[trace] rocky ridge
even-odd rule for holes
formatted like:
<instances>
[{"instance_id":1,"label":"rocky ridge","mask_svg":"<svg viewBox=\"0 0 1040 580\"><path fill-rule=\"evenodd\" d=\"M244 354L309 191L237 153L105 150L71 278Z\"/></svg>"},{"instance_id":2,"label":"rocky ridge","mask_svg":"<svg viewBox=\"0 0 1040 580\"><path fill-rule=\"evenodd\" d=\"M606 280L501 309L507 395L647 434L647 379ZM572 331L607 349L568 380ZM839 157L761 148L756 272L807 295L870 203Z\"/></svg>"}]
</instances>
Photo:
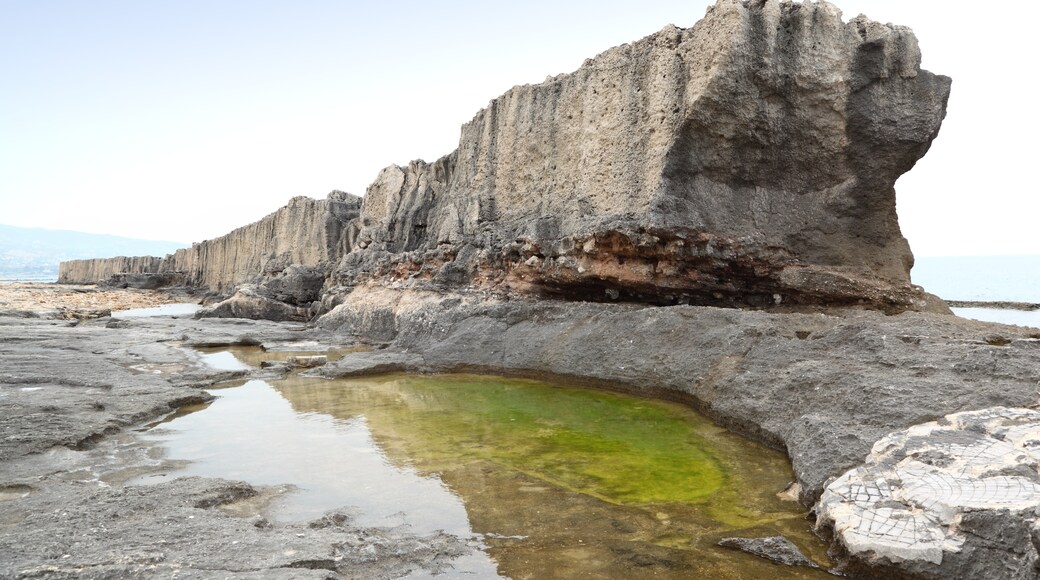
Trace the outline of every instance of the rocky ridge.
<instances>
[{"instance_id":1,"label":"rocky ridge","mask_svg":"<svg viewBox=\"0 0 1040 580\"><path fill-rule=\"evenodd\" d=\"M863 305L888 311L926 309L923 293L910 284L911 252L896 223L894 182L926 152L944 117L951 80L920 69L918 42L909 29L857 18L845 24L838 9L829 3L721 0L691 29L668 27L639 41L608 50L573 72L507 91L464 126L457 150L433 163L419 161L383 169L362 200L337 191L323 201L300 198L260 222L146 265L156 272L181 272L186 283L230 295L238 284L267 282L293 264L321 268L329 294L371 283L481 289L506 294L579 300L764 307L774 305ZM124 270L123 262L64 263L61 281L92 283Z\"/></svg>"},{"instance_id":2,"label":"rocky ridge","mask_svg":"<svg viewBox=\"0 0 1040 580\"><path fill-rule=\"evenodd\" d=\"M151 284L158 278L164 286L184 285L202 288L219 293L231 293L240 285L262 281L271 281L305 267L328 269L352 244L356 230L355 222L361 205L361 198L334 190L323 201L301 196L292 198L287 205L258 221L237 229L222 237L193 244L190 248L181 249L163 258L139 257L67 261L60 265L58 282L64 284L110 282L118 286L142 287Z\"/></svg>"}]
</instances>

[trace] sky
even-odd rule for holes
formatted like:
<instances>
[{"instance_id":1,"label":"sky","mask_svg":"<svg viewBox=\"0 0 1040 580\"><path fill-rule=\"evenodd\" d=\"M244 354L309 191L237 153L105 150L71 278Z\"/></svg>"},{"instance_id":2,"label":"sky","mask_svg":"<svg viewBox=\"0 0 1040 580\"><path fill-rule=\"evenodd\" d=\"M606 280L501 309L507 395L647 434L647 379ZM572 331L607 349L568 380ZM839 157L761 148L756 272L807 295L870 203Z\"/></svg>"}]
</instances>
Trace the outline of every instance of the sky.
<instances>
[{"instance_id":1,"label":"sky","mask_svg":"<svg viewBox=\"0 0 1040 580\"><path fill-rule=\"evenodd\" d=\"M550 75L573 71L586 59L616 45L644 37L671 23L688 28L701 18L710 2L702 0L557 1L533 0L524 3L309 0L0 0L0 223L185 242L214 238L274 211L296 194L320 198L336 188L360 195L383 167L419 158L432 161L457 147L460 127L492 99L517 84L540 82ZM836 2L848 20L862 12L879 21L908 25L918 34L926 69L954 77L947 119L929 154L897 183L897 204L903 231L918 256L1040 254L1038 180L1026 180L1035 162L1040 127L1030 86L1038 53L1033 26L1040 16L1040 3L1000 4L1001 9L936 0L845 0Z\"/></svg>"}]
</instances>

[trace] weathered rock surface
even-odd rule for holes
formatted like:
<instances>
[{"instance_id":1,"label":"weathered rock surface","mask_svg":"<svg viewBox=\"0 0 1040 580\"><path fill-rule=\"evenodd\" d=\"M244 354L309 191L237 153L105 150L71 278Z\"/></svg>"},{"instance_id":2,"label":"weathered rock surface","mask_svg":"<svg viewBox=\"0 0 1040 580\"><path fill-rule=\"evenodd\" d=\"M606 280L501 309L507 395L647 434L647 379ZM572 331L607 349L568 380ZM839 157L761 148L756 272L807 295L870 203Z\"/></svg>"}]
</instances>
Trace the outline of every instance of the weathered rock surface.
<instances>
[{"instance_id":1,"label":"weathered rock surface","mask_svg":"<svg viewBox=\"0 0 1040 580\"><path fill-rule=\"evenodd\" d=\"M60 263L58 280L58 284L92 284L104 281L115 275L132 275L149 274L158 272L163 262L163 258L159 257L145 256L129 257L121 256L112 258L88 259L67 261Z\"/></svg>"},{"instance_id":2,"label":"weathered rock surface","mask_svg":"<svg viewBox=\"0 0 1040 580\"><path fill-rule=\"evenodd\" d=\"M817 509L820 526L831 531L843 549L851 556L850 570L869 570L880 575L886 567L936 578L1036 578L1040 559L1034 538L1040 537L1040 472L1040 411L996 407L949 415L937 421L917 425L879 439L862 467L849 471L827 486Z\"/></svg>"},{"instance_id":3,"label":"weathered rock surface","mask_svg":"<svg viewBox=\"0 0 1040 580\"><path fill-rule=\"evenodd\" d=\"M520 300L489 300L479 293L452 295L421 291L358 289L317 324L331 333L389 345L388 350L422 356L422 364L409 357L409 366L434 370L477 371L560 377L686 401L736 431L787 450L802 488L802 498L808 506L819 496L827 479L859 464L877 440L893 431L955 412L1001 405L1027 407L1040 404L1040 330L979 323L950 316L917 313L889 316L868 312L841 314L781 313L686 306L669 307ZM995 333L1007 339L1001 346L986 339ZM326 367L330 374L353 358Z\"/></svg>"},{"instance_id":4,"label":"weathered rock surface","mask_svg":"<svg viewBox=\"0 0 1040 580\"><path fill-rule=\"evenodd\" d=\"M400 529L359 528L350 524L349 517L334 513L319 522L274 527L222 512L220 508L260 495L258 490L244 483L200 478L180 478L168 483L114 489L83 482L58 482L50 492L78 498L56 511L48 494L30 493L21 501L23 511L18 534L0 534L0 576L11 578L165 578L176 577L211 578L397 578L418 573L433 575L451 570L451 560L474 550L465 541L447 534L416 535ZM112 545L112 537L120 538L118 545Z\"/></svg>"},{"instance_id":5,"label":"weathered rock surface","mask_svg":"<svg viewBox=\"0 0 1040 580\"><path fill-rule=\"evenodd\" d=\"M785 566L802 566L814 568L818 566L806 557L789 539L779 537L753 538L723 538L717 545L746 552Z\"/></svg>"},{"instance_id":6,"label":"weathered rock surface","mask_svg":"<svg viewBox=\"0 0 1040 580\"><path fill-rule=\"evenodd\" d=\"M478 371L541 377L555 377L684 401L700 408L731 428L788 451L807 506L822 492L828 480L860 465L875 442L889 433L955 412L1001 405L1028 407L1040 404L1040 330L979 323L948 316L914 313L890 316L869 312L787 314L694 306L667 307L526 300L491 300L479 293L452 295L416 291L363 289L353 293L317 327L235 319L127 319L110 328L104 321L86 321L71 329L54 320L0 316L0 490L12 498L0 502L0 544L21 570L54 564L52 545L21 542L26 533L67 539L90 532L102 511L127 494L144 494L133 500L164 506L186 502L192 490L172 487L97 490L89 484L71 484L61 475L93 464L76 450L104 444L122 429L208 397L197 388L249 372L228 373L205 368L186 346L263 345L270 350L292 350L291 344L345 344L356 338L387 345L383 350L354 354L310 372L332 376L401 371ZM211 510L172 526L158 526L151 539L182 545L156 565L190 568L191 557L226 543L219 530L241 531L239 523L223 521L224 514ZM155 519L156 512L137 514L134 524L99 538L70 562L108 562L105 574L113 576L139 569L123 536ZM990 550L973 552L978 571L1008 564L1007 551L1026 553L1022 534L991 521L974 512L961 521L994 539ZM269 561L244 552L222 551L220 570L241 570L247 561ZM80 518L45 518L45 510L75 504ZM195 548L179 544L182 534L190 534ZM99 494L94 504L83 503L84 493ZM1005 338L999 346L985 339L995 334ZM28 513L41 513L24 527Z\"/></svg>"},{"instance_id":7,"label":"weathered rock surface","mask_svg":"<svg viewBox=\"0 0 1040 580\"><path fill-rule=\"evenodd\" d=\"M103 287L124 289L128 288L152 290L173 287L185 286L186 282L182 274L174 272L147 271L139 273L131 272L122 272L112 275L97 284Z\"/></svg>"},{"instance_id":8,"label":"weathered rock surface","mask_svg":"<svg viewBox=\"0 0 1040 580\"><path fill-rule=\"evenodd\" d=\"M231 293L238 285L263 282L289 276L292 280L280 283L290 288L292 297L305 289L310 292L310 277L301 272L301 268L322 268L322 272L349 250L353 242L354 222L360 206L360 199L344 192L335 191L322 201L301 196L292 198L287 205L259 221L235 230L222 237L201 242L162 258L119 258L62 262L59 273L59 283L95 283L128 274L156 274L175 276L175 282L202 287L216 292Z\"/></svg>"},{"instance_id":9,"label":"weathered rock surface","mask_svg":"<svg viewBox=\"0 0 1040 580\"><path fill-rule=\"evenodd\" d=\"M951 80L921 70L917 40L909 29L857 18L845 24L838 9L827 3L721 0L691 29L668 27L644 39L606 51L574 72L513 89L496 99L463 127L458 150L432 163L419 161L383 169L362 200L337 192L322 202L299 197L265 220L167 257L156 269L183 273L188 281L227 294L240 283L263 283L294 264L324 269L330 287L369 283L490 289L502 294L529 294L581 300L739 306L863 304L888 311L927 308L922 293L910 285L911 253L897 226L893 183L926 152L943 119ZM123 264L76 263L62 267L64 281L94 281L115 273Z\"/></svg>"},{"instance_id":10,"label":"weathered rock surface","mask_svg":"<svg viewBox=\"0 0 1040 580\"><path fill-rule=\"evenodd\" d=\"M145 465L155 462L154 455L122 430L159 418L182 406L212 399L203 388L242 374L209 369L190 346L269 344L273 349L295 343L303 336L329 344L333 338L294 326L263 321L174 319L169 317L126 319L116 328L91 320L72 328L53 320L0 317L0 518L0 578L330 578L391 578L449 572L457 557L479 550L470 540L441 533L417 535L406 530L356 526L348 516L334 513L315 522L280 525L240 516L239 503L271 501L271 490L216 479L184 478L157 485L123 485Z\"/></svg>"},{"instance_id":11,"label":"weathered rock surface","mask_svg":"<svg viewBox=\"0 0 1040 580\"><path fill-rule=\"evenodd\" d=\"M322 368L307 373L308 375L332 378L358 377L401 372L420 372L428 370L424 365L424 360L421 355L396 352L377 352L352 353Z\"/></svg>"},{"instance_id":12,"label":"weathered rock surface","mask_svg":"<svg viewBox=\"0 0 1040 580\"><path fill-rule=\"evenodd\" d=\"M917 41L907 28L882 25L860 18L845 24L832 4L722 0L692 30L669 27L640 41L610 50L589 61L579 71L508 91L464 126L457 152L430 164L420 162L384 170L366 193L357 248L339 267L339 282L350 285L369 277L400 279L439 276L438 263L454 267L440 279L464 279L479 285L589 300L623 299L661 303L765 305L775 303L849 304L863 301L882 308L911 309L919 297L908 285L912 257L896 223L893 182L925 153L944 116L950 80L920 70Z\"/></svg>"},{"instance_id":13,"label":"weathered rock surface","mask_svg":"<svg viewBox=\"0 0 1040 580\"><path fill-rule=\"evenodd\" d=\"M312 314L308 309L281 301L273 298L265 288L252 285L241 286L231 297L209 307L201 309L194 314L195 318L243 318L257 320L286 321L306 321L310 319Z\"/></svg>"}]
</instances>

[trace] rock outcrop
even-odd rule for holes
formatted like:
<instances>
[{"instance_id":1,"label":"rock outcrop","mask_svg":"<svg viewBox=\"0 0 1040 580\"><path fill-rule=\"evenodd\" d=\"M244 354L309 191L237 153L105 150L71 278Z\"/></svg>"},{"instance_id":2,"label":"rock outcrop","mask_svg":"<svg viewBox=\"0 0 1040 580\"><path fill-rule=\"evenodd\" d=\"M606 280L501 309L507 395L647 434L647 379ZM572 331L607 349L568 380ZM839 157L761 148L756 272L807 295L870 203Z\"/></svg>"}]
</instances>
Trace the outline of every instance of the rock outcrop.
<instances>
[{"instance_id":1,"label":"rock outcrop","mask_svg":"<svg viewBox=\"0 0 1040 580\"><path fill-rule=\"evenodd\" d=\"M155 275L159 279L175 280L177 284L201 287L218 293L231 294L238 285L273 281L278 288L291 287L290 296L313 295L313 276L305 273L307 269L321 269L319 290L323 284L326 270L352 247L361 201L358 197L334 190L324 201L301 196L291 199L287 205L258 221L233 231L222 237L197 243L163 258L144 257L70 261L60 264L59 283L95 283L112 279L115 285L125 283L127 274ZM276 281L287 276L288 280ZM138 279L137 284L147 283Z\"/></svg>"},{"instance_id":2,"label":"rock outcrop","mask_svg":"<svg viewBox=\"0 0 1040 580\"><path fill-rule=\"evenodd\" d=\"M292 305L272 298L264 288L252 285L247 285L241 287L231 296L210 307L201 309L194 314L194 318L240 318L256 320L267 320L283 322L290 321L307 321L314 315L306 308Z\"/></svg>"},{"instance_id":3,"label":"rock outcrop","mask_svg":"<svg viewBox=\"0 0 1040 580\"><path fill-rule=\"evenodd\" d=\"M293 263L325 269L325 290L369 284L461 288L578 300L763 307L781 305L865 306L891 311L926 308L923 293L909 283L912 256L897 224L893 183L926 152L944 117L951 80L921 70L917 40L909 29L858 18L845 24L838 8L825 2L720 0L693 29L670 26L642 40L608 50L572 73L514 88L492 102L463 127L458 150L432 163L419 161L383 169L362 200L338 193L323 202L299 198L266 219L165 258L156 270L182 272L187 281L228 295L236 285L271 280ZM83 264L63 265L63 281L88 282L121 267Z\"/></svg>"},{"instance_id":4,"label":"rock outcrop","mask_svg":"<svg viewBox=\"0 0 1040 580\"><path fill-rule=\"evenodd\" d=\"M874 445L865 466L849 471L829 484L818 505L819 525L833 534L842 550L852 559L847 568L855 575L865 570L877 575L884 569L928 577L957 578L1036 578L1040 562L1037 546L1040 535L1040 473L1040 411L998 407L952 415L885 436ZM1004 564L995 570L993 561Z\"/></svg>"},{"instance_id":5,"label":"rock outcrop","mask_svg":"<svg viewBox=\"0 0 1040 580\"><path fill-rule=\"evenodd\" d=\"M114 276L119 276L124 279L130 276L153 274L158 272L163 263L163 258L148 256L126 257L122 256L112 258L84 259L60 262L58 284L92 284L108 280Z\"/></svg>"},{"instance_id":6,"label":"rock outcrop","mask_svg":"<svg viewBox=\"0 0 1040 580\"><path fill-rule=\"evenodd\" d=\"M434 163L384 169L365 196L357 249L339 266L338 281L347 285L373 278L405 279L423 277L574 299L761 306L778 303L841 305L864 302L883 309L913 309L918 298L908 281L913 258L897 224L893 183L926 152L943 119L950 80L921 70L917 41L908 28L877 24L862 17L843 24L840 11L827 3L721 0L692 29L667 28L641 41L608 50L572 73L508 91L463 127L459 149Z\"/></svg>"}]
</instances>

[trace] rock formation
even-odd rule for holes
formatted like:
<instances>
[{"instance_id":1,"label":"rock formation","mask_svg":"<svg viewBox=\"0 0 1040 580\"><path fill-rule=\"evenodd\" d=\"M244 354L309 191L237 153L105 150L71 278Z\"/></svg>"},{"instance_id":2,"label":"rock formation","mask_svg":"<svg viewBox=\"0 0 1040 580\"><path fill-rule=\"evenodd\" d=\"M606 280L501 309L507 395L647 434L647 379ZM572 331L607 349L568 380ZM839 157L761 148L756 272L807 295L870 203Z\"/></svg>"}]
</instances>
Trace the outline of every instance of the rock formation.
<instances>
[{"instance_id":1,"label":"rock formation","mask_svg":"<svg viewBox=\"0 0 1040 580\"><path fill-rule=\"evenodd\" d=\"M856 465L877 438L899 428L996 399L1018 407L1036 403L1033 336L1015 335L1015 372L969 371L996 377L980 387L961 373L965 357L1000 358L999 345L949 337L948 322L926 316L892 323L870 314L768 313L693 307L651 308L647 305L687 305L818 310L855 305L890 313L929 308L924 291L910 284L911 252L897 225L894 182L926 153L944 118L951 79L921 70L918 44L911 30L858 17L845 24L838 9L824 1L721 0L690 30L670 26L637 42L607 50L572 73L508 90L463 126L458 149L434 162L384 168L362 199L336 191L323 201L300 198L260 221L158 260L84 261L62 264L62 282L94 282L120 273L165 275L231 297L200 315L301 320L321 315L310 330L389 346L357 368L329 365L322 373L393 368L490 371L572 378L682 399L744 434L788 450L806 506L815 503L831 478ZM890 383L898 376L910 392L957 392L949 398L921 395L912 408ZM909 325L930 331L924 337L904 330Z\"/></svg>"},{"instance_id":2,"label":"rock formation","mask_svg":"<svg viewBox=\"0 0 1040 580\"><path fill-rule=\"evenodd\" d=\"M142 257L68 261L61 264L58 283L93 283L117 277L117 283L126 281L120 274L179 274L175 282L228 294L243 284L276 280L287 274L298 275L301 267L321 268L324 272L351 247L361 200L345 192L333 191L322 201L301 196L292 198L287 205L262 219L216 239L200 242L162 258Z\"/></svg>"},{"instance_id":3,"label":"rock formation","mask_svg":"<svg viewBox=\"0 0 1040 580\"><path fill-rule=\"evenodd\" d=\"M299 198L264 220L167 257L155 270L183 272L187 281L228 295L238 284L272 279L292 263L325 268L327 289L371 283L413 286L472 287L504 293L597 301L618 300L662 304L686 303L735 306L863 304L888 311L924 308L923 296L908 280L913 258L897 224L893 183L926 152L943 119L951 80L921 70L918 44L910 29L857 18L845 24L838 9L827 3L720 0L693 29L668 27L637 42L610 49L571 73L509 90L464 125L458 150L432 163L418 162L383 169L362 200L338 192L323 202ZM63 264L62 281L91 282L121 271L123 264L74 263Z\"/></svg>"},{"instance_id":4,"label":"rock formation","mask_svg":"<svg viewBox=\"0 0 1040 580\"><path fill-rule=\"evenodd\" d=\"M159 271L164 262L163 258L147 256L127 257L120 257L111 258L85 259L60 262L58 284L96 283L107 280L113 276L119 275L123 278L133 275L142 274L153 274Z\"/></svg>"},{"instance_id":5,"label":"rock formation","mask_svg":"<svg viewBox=\"0 0 1040 580\"><path fill-rule=\"evenodd\" d=\"M939 421L926 423L884 437L875 444L865 466L846 473L828 485L817 508L820 526L829 530L852 559L851 569L875 570L888 567L923 575L954 578L993 577L992 560L994 551L1005 565L1000 577L1035 578L1040 561L1037 545L1040 529L1037 514L1040 509L1040 450L1040 412L999 407L949 415Z\"/></svg>"}]
</instances>

